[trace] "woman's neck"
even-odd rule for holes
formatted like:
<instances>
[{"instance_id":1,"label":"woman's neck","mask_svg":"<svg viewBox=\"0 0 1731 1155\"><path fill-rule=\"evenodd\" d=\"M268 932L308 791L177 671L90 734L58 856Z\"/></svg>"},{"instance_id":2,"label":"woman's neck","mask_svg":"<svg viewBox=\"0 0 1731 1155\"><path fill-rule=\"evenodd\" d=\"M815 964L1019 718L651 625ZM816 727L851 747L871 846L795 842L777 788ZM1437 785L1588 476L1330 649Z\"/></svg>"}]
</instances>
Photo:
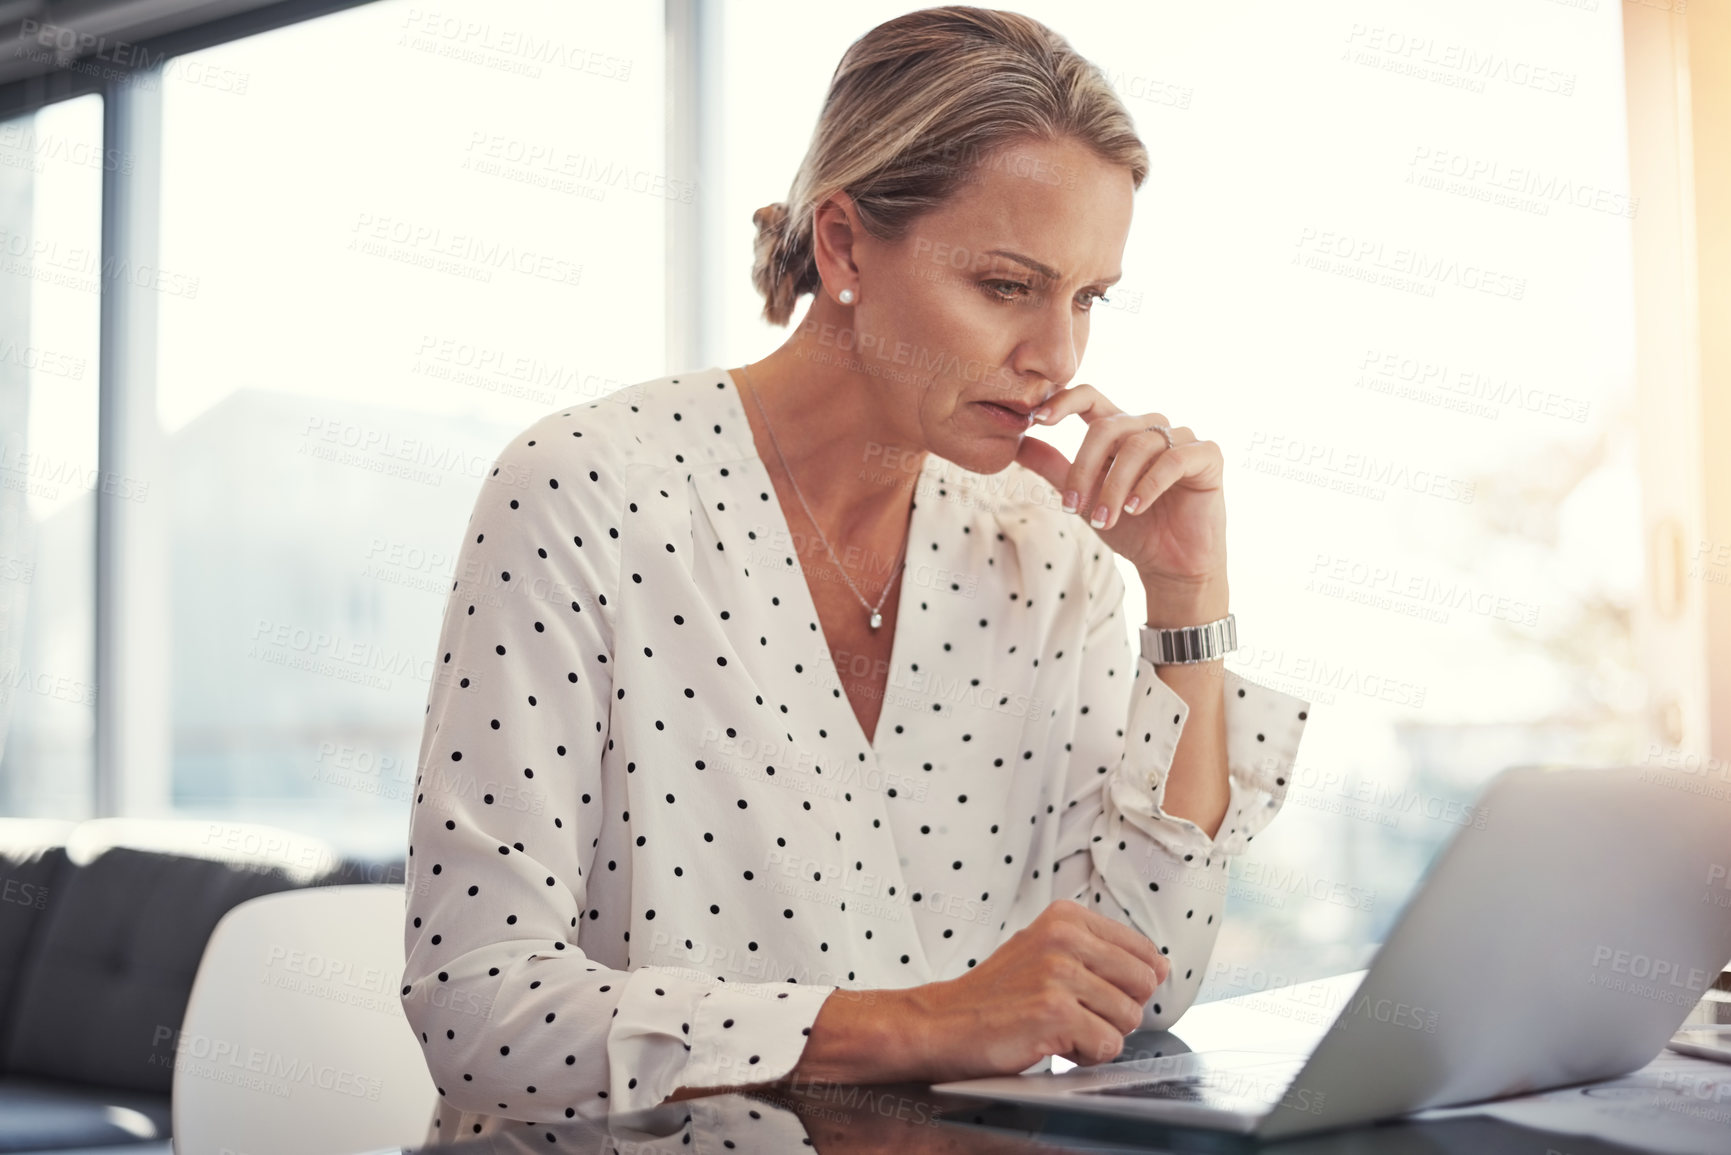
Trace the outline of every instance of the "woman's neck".
<instances>
[{"instance_id":1,"label":"woman's neck","mask_svg":"<svg viewBox=\"0 0 1731 1155\"><path fill-rule=\"evenodd\" d=\"M825 534L839 541L855 542L904 528L927 450L907 446L882 409L886 385L879 379L838 368L814 357L797 332L779 351L733 374L747 395L745 407L760 456L770 468L788 472Z\"/></svg>"}]
</instances>

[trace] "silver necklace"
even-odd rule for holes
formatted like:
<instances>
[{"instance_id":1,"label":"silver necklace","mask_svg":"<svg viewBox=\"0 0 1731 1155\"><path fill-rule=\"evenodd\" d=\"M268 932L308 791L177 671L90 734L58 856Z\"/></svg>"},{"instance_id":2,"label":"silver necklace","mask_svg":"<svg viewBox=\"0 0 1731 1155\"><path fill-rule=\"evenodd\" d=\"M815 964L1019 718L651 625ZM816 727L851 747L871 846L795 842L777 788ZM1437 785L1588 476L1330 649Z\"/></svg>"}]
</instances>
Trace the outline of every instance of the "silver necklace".
<instances>
[{"instance_id":1,"label":"silver necklace","mask_svg":"<svg viewBox=\"0 0 1731 1155\"><path fill-rule=\"evenodd\" d=\"M772 444L794 491L825 547L831 560L861 604L869 613L869 627L876 631L882 624L881 607L889 590L895 583L894 575L886 584L875 606L867 603L839 561L800 490L776 438L754 384L750 380L748 367L742 366L754 400L771 438ZM904 541L898 557L897 570L899 574L908 543Z\"/></svg>"}]
</instances>

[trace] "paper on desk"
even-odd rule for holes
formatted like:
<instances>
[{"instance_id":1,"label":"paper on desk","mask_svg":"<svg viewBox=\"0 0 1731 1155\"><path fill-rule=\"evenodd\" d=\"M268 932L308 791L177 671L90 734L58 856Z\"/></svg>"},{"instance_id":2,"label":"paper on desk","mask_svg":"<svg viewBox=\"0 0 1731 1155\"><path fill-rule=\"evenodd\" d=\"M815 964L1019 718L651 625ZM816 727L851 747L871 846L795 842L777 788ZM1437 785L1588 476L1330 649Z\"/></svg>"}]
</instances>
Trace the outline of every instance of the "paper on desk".
<instances>
[{"instance_id":1,"label":"paper on desk","mask_svg":"<svg viewBox=\"0 0 1731 1155\"><path fill-rule=\"evenodd\" d=\"M1407 1117L1417 1122L1475 1113L1487 1115L1515 1124L1563 1134L1588 1135L1667 1155L1722 1155L1731 1150L1731 1066L1663 1050L1649 1065L1627 1076L1607 1081L1461 1107L1425 1110Z\"/></svg>"}]
</instances>

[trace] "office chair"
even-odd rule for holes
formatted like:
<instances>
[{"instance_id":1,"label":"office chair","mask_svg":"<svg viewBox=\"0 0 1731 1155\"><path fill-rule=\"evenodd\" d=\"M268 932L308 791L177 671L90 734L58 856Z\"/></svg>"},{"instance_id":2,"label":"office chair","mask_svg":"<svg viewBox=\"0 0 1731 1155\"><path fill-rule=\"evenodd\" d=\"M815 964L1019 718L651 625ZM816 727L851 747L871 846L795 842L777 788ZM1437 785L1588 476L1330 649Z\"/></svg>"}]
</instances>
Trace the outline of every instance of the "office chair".
<instances>
[{"instance_id":1,"label":"office chair","mask_svg":"<svg viewBox=\"0 0 1731 1155\"><path fill-rule=\"evenodd\" d=\"M437 1096L422 1053L400 1007L399 990L403 966L404 887L368 884L297 889L258 897L232 908L216 926L202 956L179 1035L173 1042L172 1123L176 1155L216 1155L225 1150L257 1155L332 1155L421 1145Z\"/></svg>"}]
</instances>

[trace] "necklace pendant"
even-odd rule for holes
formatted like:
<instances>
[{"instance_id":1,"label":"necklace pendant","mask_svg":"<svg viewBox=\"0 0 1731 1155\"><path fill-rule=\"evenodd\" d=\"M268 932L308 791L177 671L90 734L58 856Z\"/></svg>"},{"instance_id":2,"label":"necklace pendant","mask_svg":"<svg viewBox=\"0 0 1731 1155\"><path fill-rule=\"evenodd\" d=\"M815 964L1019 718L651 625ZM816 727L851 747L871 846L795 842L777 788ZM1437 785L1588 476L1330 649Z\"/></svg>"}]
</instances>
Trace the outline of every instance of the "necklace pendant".
<instances>
[{"instance_id":1,"label":"necklace pendant","mask_svg":"<svg viewBox=\"0 0 1731 1155\"><path fill-rule=\"evenodd\" d=\"M882 617L881 612L873 611L869 620L870 629L877 630L882 624Z\"/></svg>"}]
</instances>

